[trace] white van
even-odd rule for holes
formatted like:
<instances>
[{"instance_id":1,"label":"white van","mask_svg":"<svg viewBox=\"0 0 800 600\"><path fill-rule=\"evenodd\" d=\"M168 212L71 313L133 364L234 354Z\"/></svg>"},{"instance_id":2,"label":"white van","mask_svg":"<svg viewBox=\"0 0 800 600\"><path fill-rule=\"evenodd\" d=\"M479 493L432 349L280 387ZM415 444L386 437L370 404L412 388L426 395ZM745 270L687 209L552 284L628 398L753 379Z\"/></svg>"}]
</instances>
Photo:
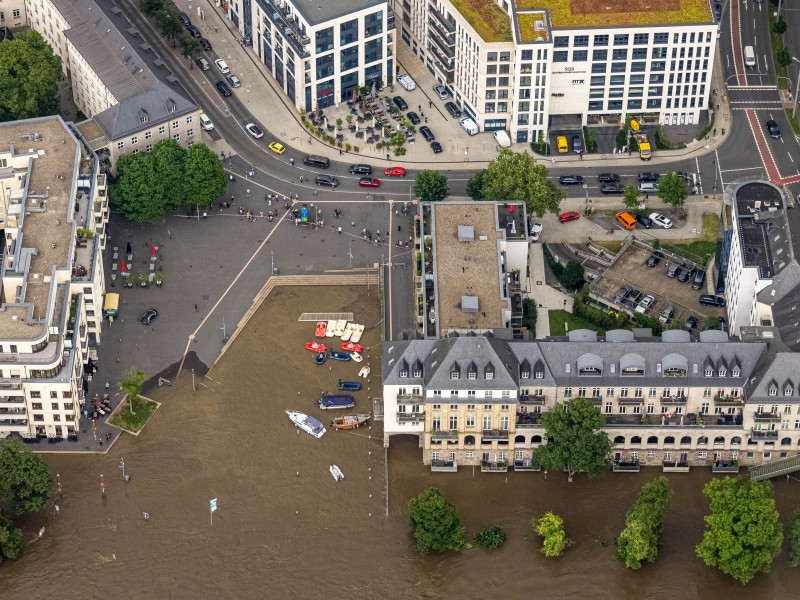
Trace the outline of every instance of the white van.
<instances>
[{"instance_id":1,"label":"white van","mask_svg":"<svg viewBox=\"0 0 800 600\"><path fill-rule=\"evenodd\" d=\"M397 77L397 83L401 86L407 91L411 91L415 89L416 85L413 79L409 75L403 74Z\"/></svg>"},{"instance_id":2,"label":"white van","mask_svg":"<svg viewBox=\"0 0 800 600\"><path fill-rule=\"evenodd\" d=\"M745 46L744 51L744 56L745 66L749 68L754 68L756 65L756 60L753 46Z\"/></svg>"},{"instance_id":3,"label":"white van","mask_svg":"<svg viewBox=\"0 0 800 600\"><path fill-rule=\"evenodd\" d=\"M460 124L465 131L470 135L476 135L479 131L477 124L469 117L465 117L460 120Z\"/></svg>"},{"instance_id":4,"label":"white van","mask_svg":"<svg viewBox=\"0 0 800 600\"><path fill-rule=\"evenodd\" d=\"M206 114L201 113L199 116L199 119L202 129L206 131L210 131L214 129L214 125L210 119Z\"/></svg>"},{"instance_id":5,"label":"white van","mask_svg":"<svg viewBox=\"0 0 800 600\"><path fill-rule=\"evenodd\" d=\"M511 146L511 140L505 130L498 130L494 132L494 137L496 141L501 148L507 148Z\"/></svg>"}]
</instances>

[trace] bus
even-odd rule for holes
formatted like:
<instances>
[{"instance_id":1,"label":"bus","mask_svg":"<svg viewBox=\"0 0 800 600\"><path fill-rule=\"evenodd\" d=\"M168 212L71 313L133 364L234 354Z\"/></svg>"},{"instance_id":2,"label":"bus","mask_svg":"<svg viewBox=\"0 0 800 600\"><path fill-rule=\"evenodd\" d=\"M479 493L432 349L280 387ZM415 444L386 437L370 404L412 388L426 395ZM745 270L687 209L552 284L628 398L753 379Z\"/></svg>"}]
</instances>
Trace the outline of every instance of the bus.
<instances>
[{"instance_id":1,"label":"bus","mask_svg":"<svg viewBox=\"0 0 800 600\"><path fill-rule=\"evenodd\" d=\"M115 293L106 293L104 302L103 313L103 317L108 319L113 322L114 319L118 317L119 303L119 294Z\"/></svg>"}]
</instances>

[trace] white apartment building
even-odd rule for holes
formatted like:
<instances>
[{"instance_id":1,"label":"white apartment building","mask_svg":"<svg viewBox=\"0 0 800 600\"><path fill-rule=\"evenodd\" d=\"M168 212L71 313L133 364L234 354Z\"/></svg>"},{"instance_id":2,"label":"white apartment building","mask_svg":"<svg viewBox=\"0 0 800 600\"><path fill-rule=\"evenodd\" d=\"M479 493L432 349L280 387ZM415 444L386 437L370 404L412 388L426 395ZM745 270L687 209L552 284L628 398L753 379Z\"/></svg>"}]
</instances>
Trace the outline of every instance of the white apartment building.
<instances>
[{"instance_id":1,"label":"white apartment building","mask_svg":"<svg viewBox=\"0 0 800 600\"><path fill-rule=\"evenodd\" d=\"M531 142L547 136L552 127L621 123L628 115L663 124L689 124L699 122L702 111L707 110L717 37L710 4L704 0L681 0L678 10L650 13L642 24L642 13L610 12L572 14L572 8L547 0L395 0L394 6L399 18L400 36L439 82L449 87L457 104L486 132L505 128L516 142ZM700 15L693 23L688 15Z\"/></svg>"},{"instance_id":2,"label":"white apartment building","mask_svg":"<svg viewBox=\"0 0 800 600\"><path fill-rule=\"evenodd\" d=\"M1 124L0 129L0 184L5 242L2 261L2 303L0 307L0 437L14 433L26 438L77 439L84 394L84 370L90 359L89 345L100 342L104 283L100 254L105 244L108 207L105 175L99 174L98 158L74 136L71 128L57 116Z\"/></svg>"},{"instance_id":3,"label":"white apartment building","mask_svg":"<svg viewBox=\"0 0 800 600\"><path fill-rule=\"evenodd\" d=\"M7 0L0 4L0 27L7 27L12 30L27 25L27 20L25 0Z\"/></svg>"},{"instance_id":4,"label":"white apartment building","mask_svg":"<svg viewBox=\"0 0 800 600\"><path fill-rule=\"evenodd\" d=\"M386 0L342 0L335 2L319 0L244 0L226 5L229 16L245 37L251 39L253 47L260 60L268 67L278 85L296 107L308 112L350 100L356 87L383 86L395 75L394 18Z\"/></svg>"}]
</instances>

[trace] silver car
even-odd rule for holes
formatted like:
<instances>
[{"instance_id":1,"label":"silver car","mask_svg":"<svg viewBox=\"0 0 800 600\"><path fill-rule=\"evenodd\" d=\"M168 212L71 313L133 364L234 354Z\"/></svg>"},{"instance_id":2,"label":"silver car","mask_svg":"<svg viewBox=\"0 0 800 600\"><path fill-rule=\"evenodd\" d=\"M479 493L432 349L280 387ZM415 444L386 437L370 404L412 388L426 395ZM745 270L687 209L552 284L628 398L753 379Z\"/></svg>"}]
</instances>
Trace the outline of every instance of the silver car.
<instances>
[{"instance_id":1,"label":"silver car","mask_svg":"<svg viewBox=\"0 0 800 600\"><path fill-rule=\"evenodd\" d=\"M651 295L646 295L639 303L636 307L635 310L636 313L643 314L650 310L655 302L655 298Z\"/></svg>"},{"instance_id":2,"label":"silver car","mask_svg":"<svg viewBox=\"0 0 800 600\"><path fill-rule=\"evenodd\" d=\"M439 99L444 100L450 97L450 93L446 86L442 85L433 85L433 90Z\"/></svg>"}]
</instances>

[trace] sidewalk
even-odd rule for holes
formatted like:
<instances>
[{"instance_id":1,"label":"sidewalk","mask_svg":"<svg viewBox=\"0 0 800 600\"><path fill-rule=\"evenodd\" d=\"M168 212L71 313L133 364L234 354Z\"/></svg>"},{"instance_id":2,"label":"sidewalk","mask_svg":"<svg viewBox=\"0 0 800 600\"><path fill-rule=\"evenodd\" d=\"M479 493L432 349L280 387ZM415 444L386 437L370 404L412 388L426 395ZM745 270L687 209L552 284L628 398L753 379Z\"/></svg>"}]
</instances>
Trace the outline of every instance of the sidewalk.
<instances>
[{"instance_id":1,"label":"sidewalk","mask_svg":"<svg viewBox=\"0 0 800 600\"><path fill-rule=\"evenodd\" d=\"M529 247L529 258L531 278L530 283L530 292L524 295L534 300L537 306L537 316L535 338L540 340L550 336L549 319L549 310L565 310L571 313L573 305L573 297L558 290L546 284L545 279L545 268L543 251L541 243L532 243Z\"/></svg>"},{"instance_id":2,"label":"sidewalk","mask_svg":"<svg viewBox=\"0 0 800 600\"><path fill-rule=\"evenodd\" d=\"M233 72L244 75L242 88L234 92L250 113L268 128L273 137L290 146L336 160L342 160L338 148L327 144L310 135L301 122L299 113L278 86L273 77L252 49L241 46L238 42L240 35L233 24L213 1L209 0L204 9L206 20L195 24L212 44L215 52L229 63ZM537 157L538 162L550 167L554 164L561 168L579 168L583 166L624 167L665 164L708 154L720 146L725 138L721 134L721 128L726 126L726 134L730 133L730 108L720 97L721 110L715 124L719 133L703 142L694 141L683 150L655 150L652 161L642 162L638 156L586 154L582 161L575 155L560 157ZM494 138L487 134L480 135L451 141L440 140L444 151L434 159L423 157L392 157L393 161L420 168L430 166L432 161L440 168L454 170L471 170L482 168L496 156ZM409 59L402 43L398 40L395 45L397 63L404 65L426 95L434 82L425 68L412 54ZM386 151L361 148L359 153L351 152L347 154L355 163L359 158L386 161ZM718 48L711 86L724 94L724 82L721 78L722 66ZM512 144L511 150L531 152L529 144ZM441 107L435 103L431 109L441 113ZM381 95L392 95L386 88ZM447 121L459 127L456 121Z\"/></svg>"}]
</instances>

